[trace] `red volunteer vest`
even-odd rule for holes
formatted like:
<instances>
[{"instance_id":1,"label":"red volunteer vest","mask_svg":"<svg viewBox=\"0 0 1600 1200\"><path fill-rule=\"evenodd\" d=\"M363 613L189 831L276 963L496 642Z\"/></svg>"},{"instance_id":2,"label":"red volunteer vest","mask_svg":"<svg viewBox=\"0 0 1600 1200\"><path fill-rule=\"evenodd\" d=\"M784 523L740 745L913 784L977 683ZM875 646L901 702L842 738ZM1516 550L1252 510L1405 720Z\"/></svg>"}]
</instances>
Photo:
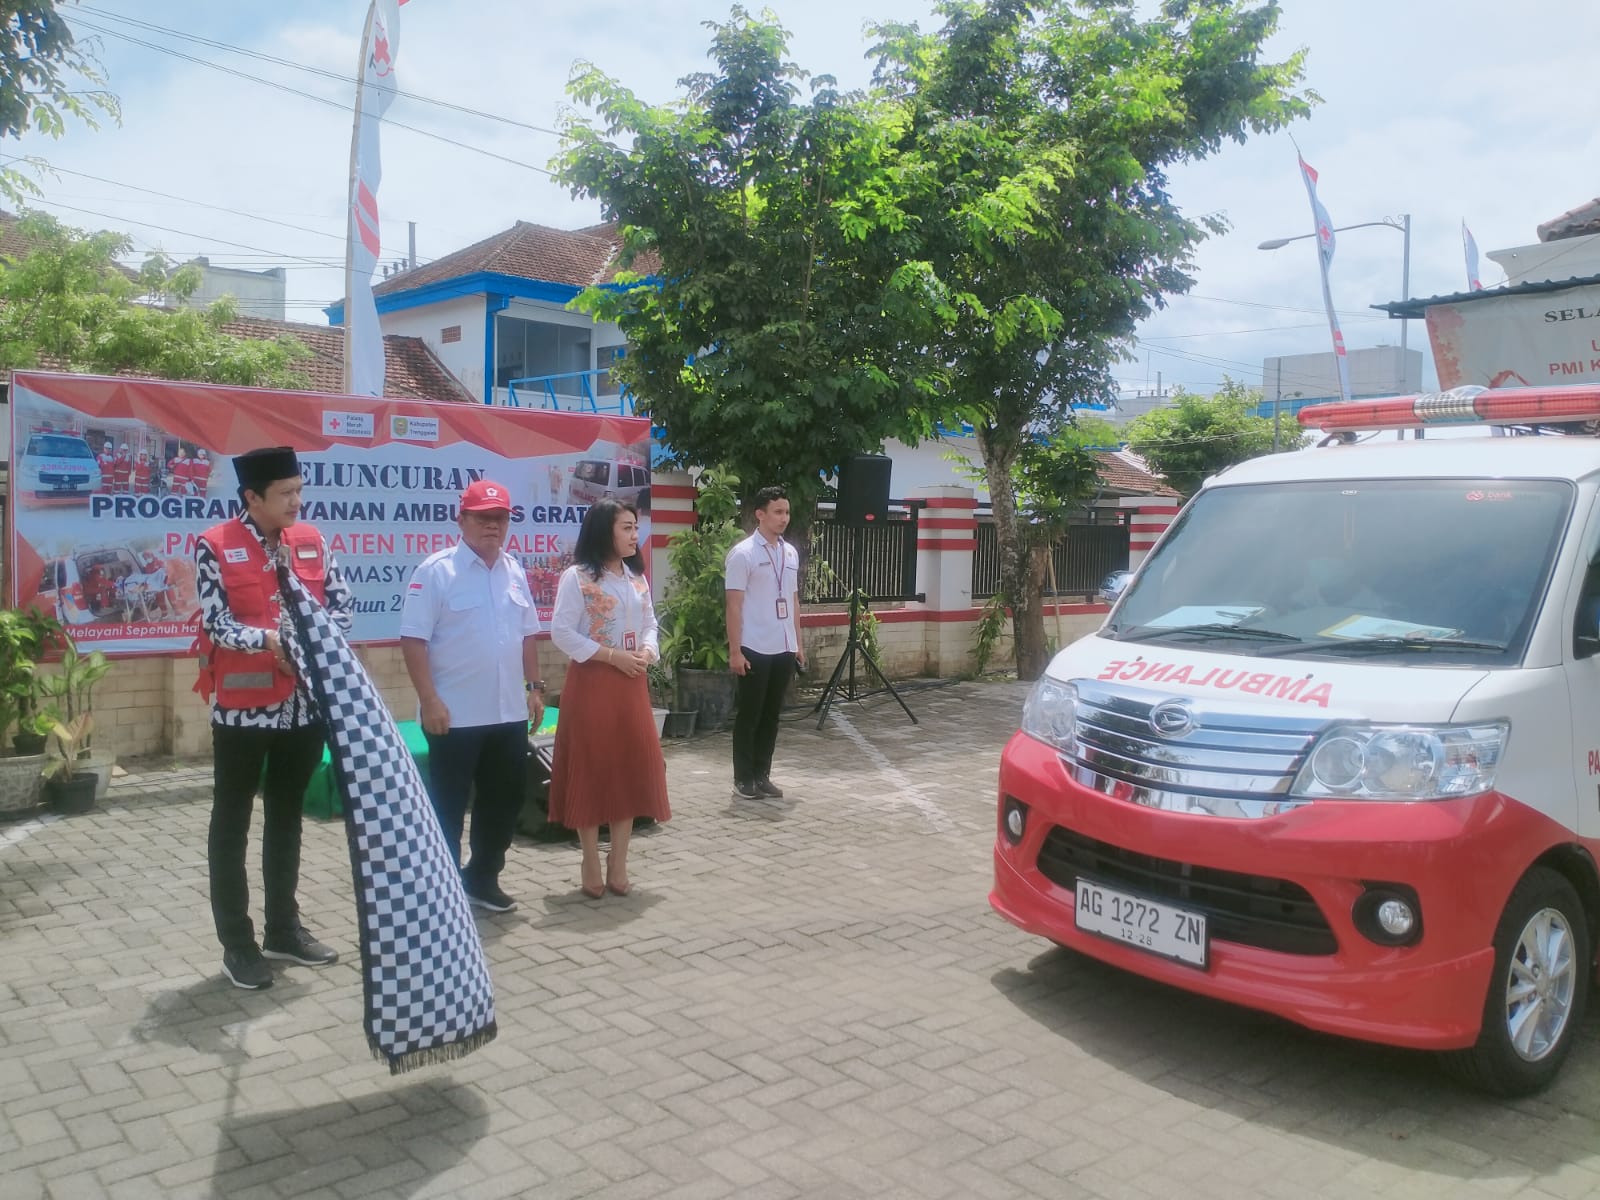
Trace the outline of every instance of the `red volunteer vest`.
<instances>
[{"instance_id":1,"label":"red volunteer vest","mask_svg":"<svg viewBox=\"0 0 1600 1200\"><path fill-rule=\"evenodd\" d=\"M142 493L149 493L153 470L148 462L135 464L133 475L134 491Z\"/></svg>"},{"instance_id":2,"label":"red volunteer vest","mask_svg":"<svg viewBox=\"0 0 1600 1200\"><path fill-rule=\"evenodd\" d=\"M132 458L126 458L119 455L115 461L113 470L117 485L126 487L131 477L133 466Z\"/></svg>"},{"instance_id":3,"label":"red volunteer vest","mask_svg":"<svg viewBox=\"0 0 1600 1200\"><path fill-rule=\"evenodd\" d=\"M115 455L102 453L96 456L96 461L101 473L101 484L99 490L103 493L111 493L113 485L113 478L116 461Z\"/></svg>"},{"instance_id":4,"label":"red volunteer vest","mask_svg":"<svg viewBox=\"0 0 1600 1200\"><path fill-rule=\"evenodd\" d=\"M190 460L189 478L199 492L203 493L207 490L211 468L209 460L203 462L199 460Z\"/></svg>"},{"instance_id":5,"label":"red volunteer vest","mask_svg":"<svg viewBox=\"0 0 1600 1200\"><path fill-rule=\"evenodd\" d=\"M240 623L256 628L277 630L281 608L276 570L255 534L236 518L208 528L201 536L217 558L229 610ZM199 637L200 669L195 691L228 709L255 708L281 703L294 694L295 678L279 671L269 651L241 651L215 645L201 628ZM325 599L325 552L320 534L311 525L297 524L279 534L281 543L288 548L292 571L320 603Z\"/></svg>"}]
</instances>

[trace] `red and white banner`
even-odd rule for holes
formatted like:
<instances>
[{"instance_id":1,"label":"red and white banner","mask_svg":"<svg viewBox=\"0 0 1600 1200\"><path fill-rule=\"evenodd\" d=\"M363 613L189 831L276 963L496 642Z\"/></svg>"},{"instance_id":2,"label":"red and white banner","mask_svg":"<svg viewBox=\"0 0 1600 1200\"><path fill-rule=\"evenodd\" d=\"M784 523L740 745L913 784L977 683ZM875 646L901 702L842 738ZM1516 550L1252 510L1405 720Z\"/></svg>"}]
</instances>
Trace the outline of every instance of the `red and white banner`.
<instances>
[{"instance_id":1,"label":"red and white banner","mask_svg":"<svg viewBox=\"0 0 1600 1200\"><path fill-rule=\"evenodd\" d=\"M363 37L361 70L358 80L353 134L346 270L346 356L349 392L360 395L383 396L385 379L385 360L382 336L372 290L372 278L381 253L381 228L377 195L381 181L380 126L397 90L396 64L400 35L398 6L407 0L371 0Z\"/></svg>"},{"instance_id":2,"label":"red and white banner","mask_svg":"<svg viewBox=\"0 0 1600 1200\"><path fill-rule=\"evenodd\" d=\"M457 505L461 491L474 479L491 478L511 490L513 511L507 550L523 564L542 616L548 619L559 574L569 564L582 518L592 501L607 495L636 501L641 509L641 546L649 546L649 423L646 419L127 379L18 372L11 388L10 555L7 602L54 613L84 646L115 654L192 652L199 622L192 553L198 533L240 511L230 457L260 446L291 445L298 451L305 485L301 518L320 529L356 594L355 642L395 641L405 583L418 561L459 541Z\"/></svg>"},{"instance_id":3,"label":"red and white banner","mask_svg":"<svg viewBox=\"0 0 1600 1200\"><path fill-rule=\"evenodd\" d=\"M1347 401L1351 398L1349 371L1346 348L1332 300L1329 274L1336 246L1335 231L1330 218L1317 193L1318 174L1301 156L1298 161L1313 211L1315 234L1317 242L1322 292L1335 355L1341 399Z\"/></svg>"},{"instance_id":4,"label":"red and white banner","mask_svg":"<svg viewBox=\"0 0 1600 1200\"><path fill-rule=\"evenodd\" d=\"M1426 310L1427 325L1441 389L1470 384L1491 387L1517 387L1600 381L1600 286L1590 285L1550 292L1503 296L1489 290L1454 304L1430 305Z\"/></svg>"}]
</instances>

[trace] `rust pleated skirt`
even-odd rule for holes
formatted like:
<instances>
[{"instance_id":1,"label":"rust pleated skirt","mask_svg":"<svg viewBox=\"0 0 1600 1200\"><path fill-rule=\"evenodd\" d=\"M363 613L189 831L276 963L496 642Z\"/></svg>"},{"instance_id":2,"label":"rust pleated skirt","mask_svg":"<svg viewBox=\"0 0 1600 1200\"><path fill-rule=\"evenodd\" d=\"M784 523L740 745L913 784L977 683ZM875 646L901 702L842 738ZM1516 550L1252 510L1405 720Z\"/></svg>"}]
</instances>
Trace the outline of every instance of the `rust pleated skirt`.
<instances>
[{"instance_id":1,"label":"rust pleated skirt","mask_svg":"<svg viewBox=\"0 0 1600 1200\"><path fill-rule=\"evenodd\" d=\"M647 677L643 673L631 679L597 660L570 664L560 696L548 814L553 821L573 829L642 817L664 821L670 818L663 756L650 702Z\"/></svg>"}]
</instances>

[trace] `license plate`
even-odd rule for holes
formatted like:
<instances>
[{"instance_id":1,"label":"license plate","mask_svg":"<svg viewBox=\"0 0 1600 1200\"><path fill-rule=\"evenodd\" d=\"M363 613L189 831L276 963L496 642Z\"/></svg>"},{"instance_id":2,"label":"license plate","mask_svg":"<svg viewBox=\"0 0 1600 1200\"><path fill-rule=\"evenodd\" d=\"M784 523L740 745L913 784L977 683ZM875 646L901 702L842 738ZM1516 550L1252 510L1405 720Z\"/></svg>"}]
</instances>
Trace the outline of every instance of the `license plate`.
<instances>
[{"instance_id":1,"label":"license plate","mask_svg":"<svg viewBox=\"0 0 1600 1200\"><path fill-rule=\"evenodd\" d=\"M1206 915L1124 893L1080 877L1076 882L1075 924L1079 928L1135 947L1156 955L1201 968L1207 965Z\"/></svg>"}]
</instances>

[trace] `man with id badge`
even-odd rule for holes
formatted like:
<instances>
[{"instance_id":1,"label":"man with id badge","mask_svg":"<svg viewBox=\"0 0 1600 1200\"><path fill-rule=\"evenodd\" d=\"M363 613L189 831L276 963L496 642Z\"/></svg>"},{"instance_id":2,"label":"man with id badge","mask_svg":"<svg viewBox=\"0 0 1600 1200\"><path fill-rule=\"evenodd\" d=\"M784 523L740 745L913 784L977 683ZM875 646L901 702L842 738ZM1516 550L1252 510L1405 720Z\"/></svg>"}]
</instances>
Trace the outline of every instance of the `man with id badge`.
<instances>
[{"instance_id":1,"label":"man with id badge","mask_svg":"<svg viewBox=\"0 0 1600 1200\"><path fill-rule=\"evenodd\" d=\"M755 496L756 531L731 549L725 563L726 624L731 671L738 677L736 715L733 733L734 794L742 799L781 798L784 792L769 779L784 694L791 675L805 666L805 653L799 637L799 554L781 537L790 522L790 505L783 487L763 487Z\"/></svg>"},{"instance_id":2,"label":"man with id badge","mask_svg":"<svg viewBox=\"0 0 1600 1200\"><path fill-rule=\"evenodd\" d=\"M210 702L214 766L214 798L208 840L210 898L217 935L224 950L223 972L235 986L249 990L271 987L273 975L264 958L322 967L338 957L300 924L296 895L301 848L303 795L323 753L325 732L321 714L286 651L289 613L281 594L281 572L291 573L347 632L354 600L335 558L316 529L298 519L303 484L296 454L290 446L255 449L232 459L245 511L202 532L195 547L196 583L200 608L200 668L195 690ZM263 801L261 861L265 916L264 938L258 946L250 914L245 849L258 787Z\"/></svg>"}]
</instances>

